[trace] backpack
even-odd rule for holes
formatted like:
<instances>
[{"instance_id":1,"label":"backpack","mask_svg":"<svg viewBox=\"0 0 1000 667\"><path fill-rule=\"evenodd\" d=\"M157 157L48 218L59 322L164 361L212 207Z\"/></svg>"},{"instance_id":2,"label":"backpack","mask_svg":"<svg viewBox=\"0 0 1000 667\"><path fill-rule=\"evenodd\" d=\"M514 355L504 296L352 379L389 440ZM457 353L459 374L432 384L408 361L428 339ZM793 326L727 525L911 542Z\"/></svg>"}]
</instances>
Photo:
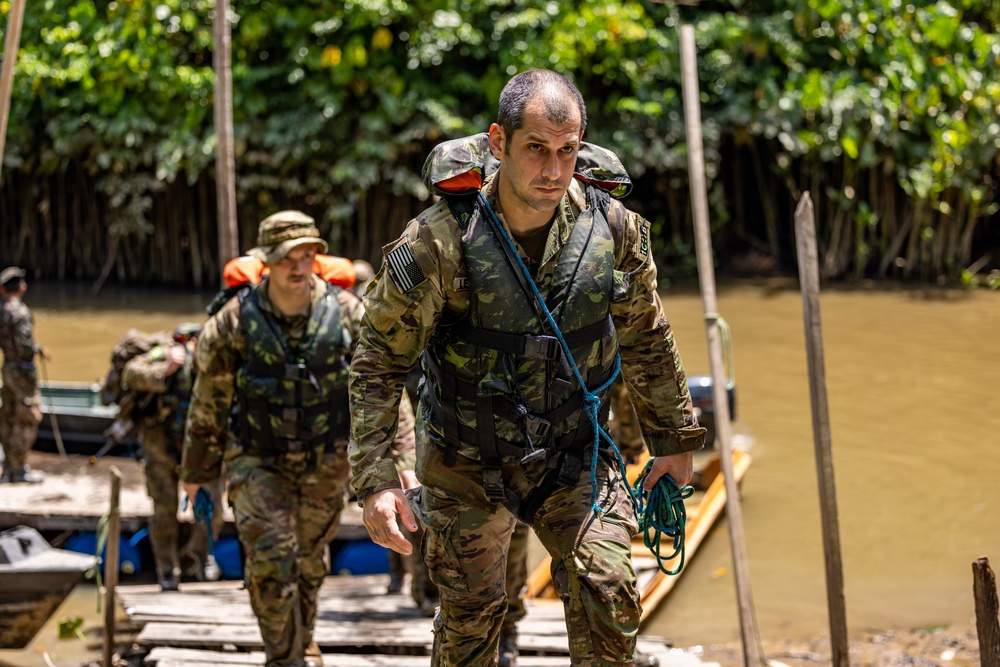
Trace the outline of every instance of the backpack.
<instances>
[{"instance_id":1,"label":"backpack","mask_svg":"<svg viewBox=\"0 0 1000 667\"><path fill-rule=\"evenodd\" d=\"M120 406L127 401L130 392L122 383L122 376L126 363L136 356L147 353L156 346L169 346L172 342L172 336L167 332L146 333L137 329L129 329L121 339L116 342L112 350L109 369L101 388L100 398L103 405L117 404Z\"/></svg>"}]
</instances>

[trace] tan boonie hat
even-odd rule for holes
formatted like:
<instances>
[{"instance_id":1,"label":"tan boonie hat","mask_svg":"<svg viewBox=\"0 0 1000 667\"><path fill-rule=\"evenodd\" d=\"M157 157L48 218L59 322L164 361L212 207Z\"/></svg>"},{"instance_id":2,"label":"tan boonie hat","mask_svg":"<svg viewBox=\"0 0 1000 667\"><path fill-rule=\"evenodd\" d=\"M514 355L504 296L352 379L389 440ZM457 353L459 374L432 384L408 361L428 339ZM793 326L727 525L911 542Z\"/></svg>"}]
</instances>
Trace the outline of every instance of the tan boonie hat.
<instances>
[{"instance_id":1,"label":"tan boonie hat","mask_svg":"<svg viewBox=\"0 0 1000 667\"><path fill-rule=\"evenodd\" d=\"M319 253L325 253L328 247L326 242L319 237L319 231L313 218L299 211L289 210L274 213L259 223L257 245L246 253L268 264L275 264L283 259L293 247L306 244L315 244L320 246Z\"/></svg>"},{"instance_id":2,"label":"tan boonie hat","mask_svg":"<svg viewBox=\"0 0 1000 667\"><path fill-rule=\"evenodd\" d=\"M18 267L6 267L0 274L0 285L4 285L9 281L15 278L24 278L26 274L25 270Z\"/></svg>"}]
</instances>

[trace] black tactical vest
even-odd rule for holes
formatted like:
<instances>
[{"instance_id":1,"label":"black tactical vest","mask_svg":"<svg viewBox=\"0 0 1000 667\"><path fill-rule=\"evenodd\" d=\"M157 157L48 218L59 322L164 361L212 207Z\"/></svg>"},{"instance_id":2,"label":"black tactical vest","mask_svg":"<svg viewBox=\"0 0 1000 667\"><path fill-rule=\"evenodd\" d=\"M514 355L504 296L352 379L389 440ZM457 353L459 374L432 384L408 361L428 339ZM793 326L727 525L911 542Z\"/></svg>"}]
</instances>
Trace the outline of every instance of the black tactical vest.
<instances>
[{"instance_id":1,"label":"black tactical vest","mask_svg":"<svg viewBox=\"0 0 1000 667\"><path fill-rule=\"evenodd\" d=\"M305 333L294 349L272 316L263 310L253 289L241 299L241 323L246 332L248 345L246 361L236 374L237 413L233 422L241 431L241 440L249 452L271 457L287 453L305 452L314 457L332 445L335 440L349 436L349 424L347 392L348 368L344 355L351 342L345 340L336 288L329 285L327 292L311 314Z\"/></svg>"}]
</instances>

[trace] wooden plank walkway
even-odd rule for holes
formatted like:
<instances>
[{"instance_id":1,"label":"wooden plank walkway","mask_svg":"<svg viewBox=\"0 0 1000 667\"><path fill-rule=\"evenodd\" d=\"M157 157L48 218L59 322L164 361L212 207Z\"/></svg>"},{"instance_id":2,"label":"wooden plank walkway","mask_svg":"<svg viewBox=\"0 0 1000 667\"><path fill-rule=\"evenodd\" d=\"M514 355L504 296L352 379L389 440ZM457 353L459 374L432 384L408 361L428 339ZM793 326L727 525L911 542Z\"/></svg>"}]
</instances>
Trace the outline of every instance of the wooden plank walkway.
<instances>
[{"instance_id":1,"label":"wooden plank walkway","mask_svg":"<svg viewBox=\"0 0 1000 667\"><path fill-rule=\"evenodd\" d=\"M264 663L261 637L242 582L223 582L182 584L178 592L162 592L154 585L120 587L116 594L133 627L141 628L134 642L148 651L145 663L162 667L207 667L211 665L259 665ZM432 641L432 621L419 613L408 595L384 595L388 575L329 577L321 588L315 638L324 654L324 664L339 667L427 667ZM561 602L529 599L526 618L519 625L519 667L564 667L569 663L567 638ZM640 651L660 658L661 667L683 667L702 664L695 656L672 650L665 639L641 636Z\"/></svg>"},{"instance_id":2,"label":"wooden plank walkway","mask_svg":"<svg viewBox=\"0 0 1000 667\"><path fill-rule=\"evenodd\" d=\"M99 521L108 512L111 486L110 467L116 466L123 475L120 497L121 526L124 532L133 533L146 526L152 513L152 502L147 494L143 463L134 459L109 456L98 459L84 455L69 455L65 461L55 454L33 451L29 454L28 465L44 474L44 480L38 484L0 484L0 527L26 525L40 530L95 531ZM360 510L355 503L347 503L336 538L346 540L367 539L368 535L362 523ZM185 512L179 512L179 519L189 522L193 520L191 507ZM226 504L224 510L227 522L234 521L231 511Z\"/></svg>"}]
</instances>

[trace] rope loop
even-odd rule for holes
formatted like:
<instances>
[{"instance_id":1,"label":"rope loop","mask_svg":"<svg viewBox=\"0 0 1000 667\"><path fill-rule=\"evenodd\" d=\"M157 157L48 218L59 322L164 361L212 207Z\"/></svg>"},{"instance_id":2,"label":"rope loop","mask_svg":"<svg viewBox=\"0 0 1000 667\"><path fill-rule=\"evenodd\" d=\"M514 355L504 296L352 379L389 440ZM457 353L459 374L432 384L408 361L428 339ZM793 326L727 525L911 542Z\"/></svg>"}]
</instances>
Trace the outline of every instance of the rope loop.
<instances>
[{"instance_id":1,"label":"rope loop","mask_svg":"<svg viewBox=\"0 0 1000 667\"><path fill-rule=\"evenodd\" d=\"M685 558L685 549L686 511L684 500L691 497L695 489L688 484L681 489L669 475L661 476L650 491L644 490L643 485L652 468L653 460L649 460L643 472L637 480L634 489L638 518L639 530L643 535L644 544L655 556L659 570L668 575L676 575L683 569ZM664 554L664 536L672 540L671 553ZM668 570L664 563L679 556L679 562L675 568Z\"/></svg>"}]
</instances>

